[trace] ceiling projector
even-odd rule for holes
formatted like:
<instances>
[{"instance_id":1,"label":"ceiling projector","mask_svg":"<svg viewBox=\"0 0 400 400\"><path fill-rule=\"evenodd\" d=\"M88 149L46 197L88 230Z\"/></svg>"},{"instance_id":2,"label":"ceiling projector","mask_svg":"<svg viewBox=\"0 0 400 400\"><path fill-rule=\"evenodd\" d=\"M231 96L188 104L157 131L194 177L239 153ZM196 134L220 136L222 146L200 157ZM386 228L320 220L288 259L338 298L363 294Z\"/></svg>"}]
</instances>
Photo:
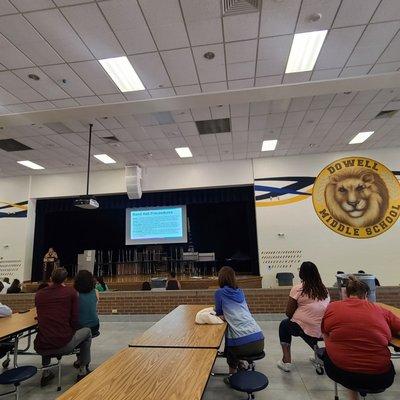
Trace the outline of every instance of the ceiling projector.
<instances>
[{"instance_id":1,"label":"ceiling projector","mask_svg":"<svg viewBox=\"0 0 400 400\"><path fill-rule=\"evenodd\" d=\"M99 204L94 196L84 196L74 200L74 206L77 207L84 209L95 209L99 208Z\"/></svg>"}]
</instances>

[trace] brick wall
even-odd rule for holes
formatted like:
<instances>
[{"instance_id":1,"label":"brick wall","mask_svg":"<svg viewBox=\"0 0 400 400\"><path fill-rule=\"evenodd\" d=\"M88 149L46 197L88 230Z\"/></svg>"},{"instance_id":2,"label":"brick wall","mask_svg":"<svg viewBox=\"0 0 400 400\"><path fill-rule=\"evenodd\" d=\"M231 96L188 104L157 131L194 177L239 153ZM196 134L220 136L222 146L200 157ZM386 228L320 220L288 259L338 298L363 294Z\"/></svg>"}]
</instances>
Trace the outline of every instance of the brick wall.
<instances>
[{"instance_id":1,"label":"brick wall","mask_svg":"<svg viewBox=\"0 0 400 400\"><path fill-rule=\"evenodd\" d=\"M111 314L113 309L119 314L165 314L181 304L213 304L214 290L180 290L182 291L144 292L112 292L100 293L99 314ZM290 288L278 288L276 289L245 289L247 300L250 308L253 313L284 313ZM25 310L34 306L34 294L28 293L18 294L0 295L0 302L8 305L15 311L20 311ZM381 287L377 289L377 300L384 303L400 308L400 287ZM337 289L330 289L331 296L332 300L338 300L338 293Z\"/></svg>"}]
</instances>

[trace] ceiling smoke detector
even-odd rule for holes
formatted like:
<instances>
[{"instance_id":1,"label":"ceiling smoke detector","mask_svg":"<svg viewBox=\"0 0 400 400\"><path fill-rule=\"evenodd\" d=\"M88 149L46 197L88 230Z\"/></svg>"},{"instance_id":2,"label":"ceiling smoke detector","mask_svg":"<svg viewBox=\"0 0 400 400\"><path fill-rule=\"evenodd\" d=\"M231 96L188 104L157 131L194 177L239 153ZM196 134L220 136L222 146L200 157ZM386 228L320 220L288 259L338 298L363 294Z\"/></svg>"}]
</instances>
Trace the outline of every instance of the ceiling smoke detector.
<instances>
[{"instance_id":1,"label":"ceiling smoke detector","mask_svg":"<svg viewBox=\"0 0 400 400\"><path fill-rule=\"evenodd\" d=\"M319 13L315 13L311 14L308 18L309 21L311 22L315 22L319 21L322 17L323 16Z\"/></svg>"},{"instance_id":2,"label":"ceiling smoke detector","mask_svg":"<svg viewBox=\"0 0 400 400\"><path fill-rule=\"evenodd\" d=\"M215 58L215 53L214 53L210 51L211 52L207 52L203 55L204 57L205 58L209 60L211 60Z\"/></svg>"},{"instance_id":3,"label":"ceiling smoke detector","mask_svg":"<svg viewBox=\"0 0 400 400\"><path fill-rule=\"evenodd\" d=\"M38 75L34 74L28 74L28 78L29 78L35 81L39 81L40 79L40 77Z\"/></svg>"}]
</instances>

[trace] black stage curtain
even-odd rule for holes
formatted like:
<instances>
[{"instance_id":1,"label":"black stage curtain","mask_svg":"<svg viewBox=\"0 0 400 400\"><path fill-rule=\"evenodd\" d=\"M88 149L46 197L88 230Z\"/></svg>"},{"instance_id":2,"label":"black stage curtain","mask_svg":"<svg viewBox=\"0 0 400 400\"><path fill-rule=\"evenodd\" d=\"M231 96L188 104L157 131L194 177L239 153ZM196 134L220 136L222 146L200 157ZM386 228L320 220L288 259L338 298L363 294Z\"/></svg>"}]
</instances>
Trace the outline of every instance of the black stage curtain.
<instances>
[{"instance_id":1,"label":"black stage curtain","mask_svg":"<svg viewBox=\"0 0 400 400\"><path fill-rule=\"evenodd\" d=\"M253 186L240 187L162 192L144 193L140 200L130 200L126 194L105 196L97 196L100 206L98 210L83 210L73 206L73 198L51 199L38 200L36 206L36 218L32 276L32 281L40 280L42 275L42 259L49 246L54 246L63 265L77 264L77 254L86 249L108 250L125 248L125 209L135 207L179 205L186 205L191 231L191 240L197 252L215 252L220 265L224 264L226 259L239 252L248 256L250 260L246 264L245 272L252 274L259 274L255 213L254 192Z\"/></svg>"}]
</instances>

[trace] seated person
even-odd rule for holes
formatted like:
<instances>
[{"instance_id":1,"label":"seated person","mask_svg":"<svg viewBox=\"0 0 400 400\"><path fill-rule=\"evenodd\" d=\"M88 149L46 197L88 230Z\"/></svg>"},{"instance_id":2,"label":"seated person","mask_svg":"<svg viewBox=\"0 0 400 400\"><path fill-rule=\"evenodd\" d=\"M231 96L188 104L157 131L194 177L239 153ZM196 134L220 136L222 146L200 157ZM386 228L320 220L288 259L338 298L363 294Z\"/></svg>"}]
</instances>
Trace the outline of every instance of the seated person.
<instances>
[{"instance_id":1,"label":"seated person","mask_svg":"<svg viewBox=\"0 0 400 400\"><path fill-rule=\"evenodd\" d=\"M7 294L14 294L21 293L21 284L19 280L18 279L14 279L12 283L8 289L7 290Z\"/></svg>"},{"instance_id":2,"label":"seated person","mask_svg":"<svg viewBox=\"0 0 400 400\"><path fill-rule=\"evenodd\" d=\"M169 275L170 275L169 278L166 283L166 290L179 290L181 289L181 285L179 281L176 278L176 273L172 271L171 271Z\"/></svg>"},{"instance_id":3,"label":"seated person","mask_svg":"<svg viewBox=\"0 0 400 400\"><path fill-rule=\"evenodd\" d=\"M49 365L51 360L51 355L63 355L70 354L77 346L80 350L79 355L80 366L77 378L78 381L86 375L86 366L90 364L91 331L88 327L78 329L79 320L78 299L78 294L72 287L68 287L64 283L67 277L67 271L63 268L57 268L53 270L51 277L51 285L38 291L35 296L35 305L37 309L38 332L34 342L34 347L37 353L42 355L42 365L45 367ZM45 386L54 378L54 374L48 370L44 370L41 380L41 386Z\"/></svg>"},{"instance_id":4,"label":"seated person","mask_svg":"<svg viewBox=\"0 0 400 400\"><path fill-rule=\"evenodd\" d=\"M0 341L0 358L2 358L12 351L14 347L13 343L11 343L8 341ZM2 305L4 304L0 303L0 318L2 318L7 317L12 315L12 310L6 305ZM0 282L0 293L3 288L3 284L4 283Z\"/></svg>"},{"instance_id":5,"label":"seated person","mask_svg":"<svg viewBox=\"0 0 400 400\"><path fill-rule=\"evenodd\" d=\"M41 282L38 286L37 290L35 291L38 291L44 288L49 286L50 285L46 282Z\"/></svg>"},{"instance_id":6,"label":"seated person","mask_svg":"<svg viewBox=\"0 0 400 400\"><path fill-rule=\"evenodd\" d=\"M390 312L367 300L369 289L367 284L358 280L353 276L349 276L346 291L347 296L345 300L333 302L328 306L322 322L322 326L326 347L324 362L326 373L333 380L350 390L352 400L358 400L358 393L353 389L378 390L385 390L393 384L395 373L388 345L391 338L400 334L400 319Z\"/></svg>"},{"instance_id":7,"label":"seated person","mask_svg":"<svg viewBox=\"0 0 400 400\"><path fill-rule=\"evenodd\" d=\"M95 288L95 280L91 272L84 270L80 270L76 276L74 282L74 287L79 296L79 328L87 327L91 329L92 336L98 335L99 329L99 320L97 312L97 305L99 300L99 296L98 292Z\"/></svg>"},{"instance_id":8,"label":"seated person","mask_svg":"<svg viewBox=\"0 0 400 400\"><path fill-rule=\"evenodd\" d=\"M6 276L3 280L2 285L3 283L3 288L1 290L0 294L6 294L7 292L7 290L11 285L9 281L9 278L7 277Z\"/></svg>"},{"instance_id":9,"label":"seated person","mask_svg":"<svg viewBox=\"0 0 400 400\"><path fill-rule=\"evenodd\" d=\"M140 290L145 291L150 291L152 290L151 286L149 282L143 282L142 287L142 289Z\"/></svg>"},{"instance_id":10,"label":"seated person","mask_svg":"<svg viewBox=\"0 0 400 400\"><path fill-rule=\"evenodd\" d=\"M225 266L219 271L218 278L219 288L215 293L215 307L216 315L220 317L226 321L228 325L225 340L225 351L230 375L236 373L239 365L240 357L255 355L261 353L264 349L264 336L262 331L250 313L243 291L238 288L234 270L230 267ZM223 381L229 385L229 377Z\"/></svg>"},{"instance_id":11,"label":"seated person","mask_svg":"<svg viewBox=\"0 0 400 400\"><path fill-rule=\"evenodd\" d=\"M333 288L337 288L338 286L337 278L332 286ZM345 273L342 271L338 271L337 270L336 275L340 275Z\"/></svg>"},{"instance_id":12,"label":"seated person","mask_svg":"<svg viewBox=\"0 0 400 400\"><path fill-rule=\"evenodd\" d=\"M0 318L7 317L11 315L12 315L12 310L6 305L2 305L4 304L0 303ZM0 280L0 293L3 289L3 284ZM0 357L1 359L1 355Z\"/></svg>"},{"instance_id":13,"label":"seated person","mask_svg":"<svg viewBox=\"0 0 400 400\"><path fill-rule=\"evenodd\" d=\"M109 289L105 282L104 283L104 278L101 276L100 276L96 278L97 284L96 282L95 289L99 292L104 292L109 290Z\"/></svg>"},{"instance_id":14,"label":"seated person","mask_svg":"<svg viewBox=\"0 0 400 400\"><path fill-rule=\"evenodd\" d=\"M300 268L299 275L302 282L291 289L286 311L287 318L280 323L279 332L280 342L282 347L283 355L282 360L278 361L277 367L286 372L290 372L292 367L291 358L291 345L292 337L300 337L313 349L318 344L318 339L322 337L321 328L321 322L325 311L330 301L329 292L322 282L318 269L314 263L308 261L302 263Z\"/></svg>"}]
</instances>

